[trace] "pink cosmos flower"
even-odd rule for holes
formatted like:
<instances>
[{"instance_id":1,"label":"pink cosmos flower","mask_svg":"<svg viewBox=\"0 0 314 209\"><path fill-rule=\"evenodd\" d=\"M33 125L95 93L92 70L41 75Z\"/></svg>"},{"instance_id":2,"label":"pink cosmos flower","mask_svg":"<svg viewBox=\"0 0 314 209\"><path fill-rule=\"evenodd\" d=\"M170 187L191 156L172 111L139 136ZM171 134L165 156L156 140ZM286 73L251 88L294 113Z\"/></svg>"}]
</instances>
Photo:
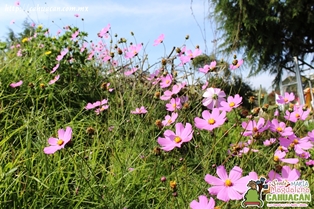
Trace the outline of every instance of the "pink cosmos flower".
<instances>
[{"instance_id":1,"label":"pink cosmos flower","mask_svg":"<svg viewBox=\"0 0 314 209\"><path fill-rule=\"evenodd\" d=\"M213 186L208 189L209 193L212 195L217 195L217 199L227 202L230 200L239 200L243 198L243 193L246 192L247 188L246 186L249 180L249 176L242 177L242 169L235 165L228 175L223 165L221 165L217 167L217 171L216 172L219 178L216 177L208 174L205 176L205 180L208 184L213 185Z\"/></svg>"},{"instance_id":2,"label":"pink cosmos flower","mask_svg":"<svg viewBox=\"0 0 314 209\"><path fill-rule=\"evenodd\" d=\"M162 121L163 126L169 126L173 123L174 123L178 116L178 113L175 113L173 112L170 117L170 115L165 116L165 120Z\"/></svg>"},{"instance_id":3,"label":"pink cosmos flower","mask_svg":"<svg viewBox=\"0 0 314 209\"><path fill-rule=\"evenodd\" d=\"M109 30L111 26L112 25L108 24L107 27L103 28L99 33L98 36L101 38L105 37L106 38L110 37L108 35Z\"/></svg>"},{"instance_id":4,"label":"pink cosmos flower","mask_svg":"<svg viewBox=\"0 0 314 209\"><path fill-rule=\"evenodd\" d=\"M173 79L171 74L167 74L166 76L161 78L160 87L163 88L169 87L171 84Z\"/></svg>"},{"instance_id":5,"label":"pink cosmos flower","mask_svg":"<svg viewBox=\"0 0 314 209\"><path fill-rule=\"evenodd\" d=\"M287 104L292 101L294 101L295 97L294 93L292 91L290 94L286 92L285 91L285 96L280 96L282 95L277 96L280 98L276 100L278 104Z\"/></svg>"},{"instance_id":6,"label":"pink cosmos flower","mask_svg":"<svg viewBox=\"0 0 314 209\"><path fill-rule=\"evenodd\" d=\"M52 69L53 70L49 73L52 74L58 69L59 65L59 63Z\"/></svg>"},{"instance_id":7,"label":"pink cosmos flower","mask_svg":"<svg viewBox=\"0 0 314 209\"><path fill-rule=\"evenodd\" d=\"M15 20L11 20L10 24L14 24L15 22Z\"/></svg>"},{"instance_id":8,"label":"pink cosmos flower","mask_svg":"<svg viewBox=\"0 0 314 209\"><path fill-rule=\"evenodd\" d=\"M56 152L58 150L63 149L66 144L71 140L72 136L72 130L70 127L66 127L66 130L60 129L58 131L58 138L51 137L48 139L48 143L51 145L49 147L45 147L44 149L44 153L47 154L52 154Z\"/></svg>"},{"instance_id":9,"label":"pink cosmos flower","mask_svg":"<svg viewBox=\"0 0 314 209\"><path fill-rule=\"evenodd\" d=\"M202 85L202 90L205 90L206 89L208 85L208 81L207 80L203 86Z\"/></svg>"},{"instance_id":10,"label":"pink cosmos flower","mask_svg":"<svg viewBox=\"0 0 314 209\"><path fill-rule=\"evenodd\" d=\"M237 93L234 97L230 96L227 99L227 103L226 101L222 101L220 102L221 108L221 110L223 110L227 112L229 112L233 109L239 107L242 101L242 97L240 97Z\"/></svg>"},{"instance_id":11,"label":"pink cosmos flower","mask_svg":"<svg viewBox=\"0 0 314 209\"><path fill-rule=\"evenodd\" d=\"M124 72L124 75L128 76L131 75L139 69L136 67L132 68L131 70Z\"/></svg>"},{"instance_id":12,"label":"pink cosmos flower","mask_svg":"<svg viewBox=\"0 0 314 209\"><path fill-rule=\"evenodd\" d=\"M201 55L202 52L201 51L199 48L196 48L192 53L192 50L188 50L184 53L189 57L191 58L189 59L192 59L200 55Z\"/></svg>"},{"instance_id":13,"label":"pink cosmos flower","mask_svg":"<svg viewBox=\"0 0 314 209\"><path fill-rule=\"evenodd\" d=\"M161 97L160 95L160 99L164 101L171 99L172 95L173 95L172 91L168 90L166 90L163 94Z\"/></svg>"},{"instance_id":14,"label":"pink cosmos flower","mask_svg":"<svg viewBox=\"0 0 314 209\"><path fill-rule=\"evenodd\" d=\"M182 105L183 105L189 101L189 97L187 96L182 95L181 97L180 95L180 101Z\"/></svg>"},{"instance_id":15,"label":"pink cosmos flower","mask_svg":"<svg viewBox=\"0 0 314 209\"><path fill-rule=\"evenodd\" d=\"M23 82L21 79L19 82L13 83L10 84L10 87L15 88L20 86L24 83Z\"/></svg>"},{"instance_id":16,"label":"pink cosmos flower","mask_svg":"<svg viewBox=\"0 0 314 209\"><path fill-rule=\"evenodd\" d=\"M157 69L159 70L154 71L154 73L150 74L150 76L146 78L147 80L152 81L153 81L152 84L154 85L158 83L161 79L159 76L159 74L161 70L162 69Z\"/></svg>"},{"instance_id":17,"label":"pink cosmos flower","mask_svg":"<svg viewBox=\"0 0 314 209\"><path fill-rule=\"evenodd\" d=\"M309 152L305 151L301 152L303 153L297 154L298 157L305 159L309 159L311 156L311 154Z\"/></svg>"},{"instance_id":18,"label":"pink cosmos flower","mask_svg":"<svg viewBox=\"0 0 314 209\"><path fill-rule=\"evenodd\" d=\"M85 109L90 110L90 109L94 109L94 108L108 103L108 100L106 99L101 100L103 101L97 101L92 104L93 103L88 103L85 107Z\"/></svg>"},{"instance_id":19,"label":"pink cosmos flower","mask_svg":"<svg viewBox=\"0 0 314 209\"><path fill-rule=\"evenodd\" d=\"M177 56L180 57L180 56L185 54L186 48L185 44L180 50L180 51Z\"/></svg>"},{"instance_id":20,"label":"pink cosmos flower","mask_svg":"<svg viewBox=\"0 0 314 209\"><path fill-rule=\"evenodd\" d=\"M116 60L111 60L111 64L115 67L119 66L118 65L118 61Z\"/></svg>"},{"instance_id":21,"label":"pink cosmos flower","mask_svg":"<svg viewBox=\"0 0 314 209\"><path fill-rule=\"evenodd\" d=\"M170 103L166 104L166 107L167 111L174 111L178 110L182 108L182 105L180 101L180 98L172 98L170 101Z\"/></svg>"},{"instance_id":22,"label":"pink cosmos flower","mask_svg":"<svg viewBox=\"0 0 314 209\"><path fill-rule=\"evenodd\" d=\"M296 120L302 120L302 121L306 120L306 119L308 116L310 112L310 109L309 109L305 111L304 112L302 107L296 107L295 105L293 112L288 112L290 111L286 110L286 115L284 117L285 119L295 123L296 122L298 121Z\"/></svg>"},{"instance_id":23,"label":"pink cosmos flower","mask_svg":"<svg viewBox=\"0 0 314 209\"><path fill-rule=\"evenodd\" d=\"M84 42L81 48L80 47L80 52L83 52L86 48L88 44L87 42Z\"/></svg>"},{"instance_id":24,"label":"pink cosmos flower","mask_svg":"<svg viewBox=\"0 0 314 209\"><path fill-rule=\"evenodd\" d=\"M292 164L296 164L300 161L299 160L298 158L288 158L290 159L286 158L287 159L283 158L286 156L286 152L283 152L279 150L276 150L274 154L274 161L278 162L279 161L286 163Z\"/></svg>"},{"instance_id":25,"label":"pink cosmos flower","mask_svg":"<svg viewBox=\"0 0 314 209\"><path fill-rule=\"evenodd\" d=\"M288 166L283 166L282 169L281 174L283 175L280 175L274 171L272 170L269 172L268 177L269 177L268 180L272 180L270 181L277 179L275 180L282 181L284 180L289 181L294 181L298 180L300 176L300 172L299 171L295 169L291 170L292 169Z\"/></svg>"},{"instance_id":26,"label":"pink cosmos flower","mask_svg":"<svg viewBox=\"0 0 314 209\"><path fill-rule=\"evenodd\" d=\"M142 44L139 44L135 45L131 45L127 51L125 56L126 58L130 58L130 59L137 55L142 48Z\"/></svg>"},{"instance_id":27,"label":"pink cosmos flower","mask_svg":"<svg viewBox=\"0 0 314 209\"><path fill-rule=\"evenodd\" d=\"M238 68L243 64L243 60L238 60L236 65L231 64L230 67L231 70L234 70Z\"/></svg>"},{"instance_id":28,"label":"pink cosmos flower","mask_svg":"<svg viewBox=\"0 0 314 209\"><path fill-rule=\"evenodd\" d=\"M136 108L136 110L135 111L131 111L132 114L143 114L147 113L147 111L144 106L141 106L141 108Z\"/></svg>"},{"instance_id":29,"label":"pink cosmos flower","mask_svg":"<svg viewBox=\"0 0 314 209\"><path fill-rule=\"evenodd\" d=\"M282 136L289 136L294 134L292 128L290 127L286 127L285 123L283 122L278 122L278 120L276 119L274 119L271 121L270 128L271 131L279 133Z\"/></svg>"},{"instance_id":30,"label":"pink cosmos flower","mask_svg":"<svg viewBox=\"0 0 314 209\"><path fill-rule=\"evenodd\" d=\"M213 87L206 89L205 93L202 96L206 98L202 101L204 106L207 106L208 109L213 109L215 107L219 108L220 106L221 108L220 103L226 99L224 98L226 95L224 91L218 88L211 88Z\"/></svg>"},{"instance_id":31,"label":"pink cosmos flower","mask_svg":"<svg viewBox=\"0 0 314 209\"><path fill-rule=\"evenodd\" d=\"M276 117L279 116L279 112L277 108L274 113L275 118Z\"/></svg>"},{"instance_id":32,"label":"pink cosmos flower","mask_svg":"<svg viewBox=\"0 0 314 209\"><path fill-rule=\"evenodd\" d=\"M310 131L312 132L308 132L308 136L309 136L311 141L314 142L314 130Z\"/></svg>"},{"instance_id":33,"label":"pink cosmos flower","mask_svg":"<svg viewBox=\"0 0 314 209\"><path fill-rule=\"evenodd\" d=\"M88 56L87 59L87 60L91 60L93 58L95 51L91 51Z\"/></svg>"},{"instance_id":34,"label":"pink cosmos flower","mask_svg":"<svg viewBox=\"0 0 314 209\"><path fill-rule=\"evenodd\" d=\"M19 6L20 5L20 1L16 1L15 4L15 6Z\"/></svg>"},{"instance_id":35,"label":"pink cosmos flower","mask_svg":"<svg viewBox=\"0 0 314 209\"><path fill-rule=\"evenodd\" d=\"M233 155L231 156L236 156L241 157L244 155L242 154L247 154L249 152L256 152L260 151L256 149L252 149L252 146L249 146L252 144L252 140L248 140L248 142L239 142L236 144L232 144L230 145L232 149L228 149L228 154ZM237 148L237 149L235 152L234 149L236 146Z\"/></svg>"},{"instance_id":36,"label":"pink cosmos flower","mask_svg":"<svg viewBox=\"0 0 314 209\"><path fill-rule=\"evenodd\" d=\"M308 150L312 148L313 146L313 144L309 141L310 139L309 137L305 137L301 138L301 139L296 136L293 134L287 138L283 137L279 137L280 146L283 146L287 148L292 147L293 147L296 153L299 154L301 154L305 151L303 150Z\"/></svg>"},{"instance_id":37,"label":"pink cosmos flower","mask_svg":"<svg viewBox=\"0 0 314 209\"><path fill-rule=\"evenodd\" d=\"M97 115L98 115L105 110L109 108L109 106L107 105L103 105L102 107L95 110L96 114Z\"/></svg>"},{"instance_id":38,"label":"pink cosmos flower","mask_svg":"<svg viewBox=\"0 0 314 209\"><path fill-rule=\"evenodd\" d=\"M170 130L166 130L164 133L165 138L159 137L158 140L159 145L163 147L160 149L162 149L166 151L170 151L176 147L181 147L182 143L187 142L188 142L192 139L193 135L193 132L192 125L188 123L187 122L185 128L184 125L182 123L178 123L175 125L176 129L176 133Z\"/></svg>"},{"instance_id":39,"label":"pink cosmos flower","mask_svg":"<svg viewBox=\"0 0 314 209\"><path fill-rule=\"evenodd\" d=\"M190 208L195 209L214 209L215 205L215 202L213 198L211 196L209 202L208 199L205 195L201 195L200 197L199 195L199 202L198 202L195 200L193 200L190 204Z\"/></svg>"},{"instance_id":40,"label":"pink cosmos flower","mask_svg":"<svg viewBox=\"0 0 314 209\"><path fill-rule=\"evenodd\" d=\"M76 39L77 35L78 37L79 31L78 30L74 32L71 36L71 40L72 40Z\"/></svg>"},{"instance_id":41,"label":"pink cosmos flower","mask_svg":"<svg viewBox=\"0 0 314 209\"><path fill-rule=\"evenodd\" d=\"M277 141L276 138L270 138L268 141L268 139L263 142L264 146L269 146L273 144Z\"/></svg>"},{"instance_id":42,"label":"pink cosmos flower","mask_svg":"<svg viewBox=\"0 0 314 209\"><path fill-rule=\"evenodd\" d=\"M180 91L182 87L182 85L181 84L177 84L172 87L172 91L166 90L168 91L163 92L165 93L160 97L160 99L166 101L164 100L169 100L172 96L173 95L178 94Z\"/></svg>"},{"instance_id":43,"label":"pink cosmos flower","mask_svg":"<svg viewBox=\"0 0 314 209\"><path fill-rule=\"evenodd\" d=\"M256 122L255 120L247 122L242 122L242 126L245 130L245 132L243 132L243 136L252 136L256 134L257 133L261 133L268 129L269 127L269 123L266 122L266 125L265 123L265 119L261 117L257 123Z\"/></svg>"},{"instance_id":44,"label":"pink cosmos flower","mask_svg":"<svg viewBox=\"0 0 314 209\"><path fill-rule=\"evenodd\" d=\"M154 42L153 46L156 46L163 42L164 38L164 34L161 34Z\"/></svg>"},{"instance_id":45,"label":"pink cosmos flower","mask_svg":"<svg viewBox=\"0 0 314 209\"><path fill-rule=\"evenodd\" d=\"M210 65L206 65L202 68L199 68L199 71L205 73L205 74L209 72L207 71L210 71L214 69L215 69L216 65L216 61L212 61Z\"/></svg>"},{"instance_id":46,"label":"pink cosmos flower","mask_svg":"<svg viewBox=\"0 0 314 209\"><path fill-rule=\"evenodd\" d=\"M226 113L225 111L220 112L218 108L214 108L211 113L207 110L203 111L202 114L202 118L197 117L194 119L195 125L198 129L211 131L216 128L220 126L225 122L226 118L225 119Z\"/></svg>"},{"instance_id":47,"label":"pink cosmos flower","mask_svg":"<svg viewBox=\"0 0 314 209\"><path fill-rule=\"evenodd\" d=\"M181 64L179 65L181 66L193 59L201 54L201 50L199 49L195 49L194 52L192 50L188 50L184 52L185 54L186 55L181 54L180 57ZM182 50L181 52L183 53Z\"/></svg>"},{"instance_id":48,"label":"pink cosmos flower","mask_svg":"<svg viewBox=\"0 0 314 209\"><path fill-rule=\"evenodd\" d=\"M56 59L57 61L61 61L66 54L68 53L68 49L66 48L65 50L61 51L60 55L58 55Z\"/></svg>"},{"instance_id":49,"label":"pink cosmos flower","mask_svg":"<svg viewBox=\"0 0 314 209\"><path fill-rule=\"evenodd\" d=\"M59 80L60 76L61 75L56 75L55 78L50 81L49 80L49 85L53 84L57 81Z\"/></svg>"},{"instance_id":50,"label":"pink cosmos flower","mask_svg":"<svg viewBox=\"0 0 314 209\"><path fill-rule=\"evenodd\" d=\"M79 14L74 14L75 17L79 17Z\"/></svg>"},{"instance_id":51,"label":"pink cosmos flower","mask_svg":"<svg viewBox=\"0 0 314 209\"><path fill-rule=\"evenodd\" d=\"M22 50L20 48L17 53L17 56L20 57L22 56Z\"/></svg>"},{"instance_id":52,"label":"pink cosmos flower","mask_svg":"<svg viewBox=\"0 0 314 209\"><path fill-rule=\"evenodd\" d=\"M314 166L314 160L310 160L306 162L306 165L309 166Z\"/></svg>"}]
</instances>

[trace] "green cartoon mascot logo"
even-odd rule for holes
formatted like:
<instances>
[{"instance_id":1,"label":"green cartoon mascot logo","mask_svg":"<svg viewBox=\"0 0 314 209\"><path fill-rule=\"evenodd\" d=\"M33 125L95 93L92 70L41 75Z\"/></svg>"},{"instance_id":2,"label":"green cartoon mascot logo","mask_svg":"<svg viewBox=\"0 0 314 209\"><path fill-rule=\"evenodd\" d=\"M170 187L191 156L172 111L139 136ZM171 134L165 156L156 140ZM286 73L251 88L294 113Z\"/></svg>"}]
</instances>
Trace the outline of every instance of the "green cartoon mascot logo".
<instances>
[{"instance_id":1,"label":"green cartoon mascot logo","mask_svg":"<svg viewBox=\"0 0 314 209\"><path fill-rule=\"evenodd\" d=\"M242 207L246 208L247 207L254 207L254 206L259 208L263 207L264 203L262 199L261 198L261 194L263 189L267 190L268 189L268 185L266 184L264 184L266 179L262 177L260 180L254 181L252 180L248 182L247 187L249 188L245 194L244 195L243 200L241 203Z\"/></svg>"}]
</instances>

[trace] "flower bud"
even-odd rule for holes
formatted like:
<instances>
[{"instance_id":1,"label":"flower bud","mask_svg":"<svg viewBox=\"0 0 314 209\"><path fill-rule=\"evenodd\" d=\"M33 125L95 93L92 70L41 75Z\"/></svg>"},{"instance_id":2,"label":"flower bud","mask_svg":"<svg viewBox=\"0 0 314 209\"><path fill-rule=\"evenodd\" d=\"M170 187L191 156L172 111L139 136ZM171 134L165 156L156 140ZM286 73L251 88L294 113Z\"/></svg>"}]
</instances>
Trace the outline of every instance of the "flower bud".
<instances>
[{"instance_id":1,"label":"flower bud","mask_svg":"<svg viewBox=\"0 0 314 209\"><path fill-rule=\"evenodd\" d=\"M166 177L164 176L163 177L162 176L160 180L162 181L160 182L165 182L166 181Z\"/></svg>"}]
</instances>

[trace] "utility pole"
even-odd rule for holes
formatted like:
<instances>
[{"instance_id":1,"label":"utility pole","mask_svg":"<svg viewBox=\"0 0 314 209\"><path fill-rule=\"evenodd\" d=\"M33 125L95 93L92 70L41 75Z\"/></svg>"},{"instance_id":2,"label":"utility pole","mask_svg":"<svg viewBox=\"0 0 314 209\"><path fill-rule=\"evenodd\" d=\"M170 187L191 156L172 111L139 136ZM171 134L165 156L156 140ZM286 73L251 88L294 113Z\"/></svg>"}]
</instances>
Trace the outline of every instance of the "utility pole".
<instances>
[{"instance_id":1,"label":"utility pole","mask_svg":"<svg viewBox=\"0 0 314 209\"><path fill-rule=\"evenodd\" d=\"M304 95L303 90L301 77L298 63L297 57L294 57L295 67L296 78L297 84L297 88L299 96L301 105L304 105L305 103Z\"/></svg>"}]
</instances>

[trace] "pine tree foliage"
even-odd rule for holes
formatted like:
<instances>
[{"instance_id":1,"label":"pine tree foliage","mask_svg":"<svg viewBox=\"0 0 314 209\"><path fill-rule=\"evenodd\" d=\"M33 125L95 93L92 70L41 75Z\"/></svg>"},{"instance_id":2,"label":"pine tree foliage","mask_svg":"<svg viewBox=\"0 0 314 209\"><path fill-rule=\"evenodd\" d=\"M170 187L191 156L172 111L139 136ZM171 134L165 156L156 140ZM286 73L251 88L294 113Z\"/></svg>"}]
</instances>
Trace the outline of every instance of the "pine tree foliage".
<instances>
[{"instance_id":1,"label":"pine tree foliage","mask_svg":"<svg viewBox=\"0 0 314 209\"><path fill-rule=\"evenodd\" d=\"M293 57L295 56L301 60L314 51L314 0L212 0L214 7L214 15L219 25L219 28L222 32L222 37L224 41L220 46L223 52L227 53L244 51L247 61L252 67L249 74L253 76L266 71L275 76L274 84L278 83L284 70L294 71Z\"/></svg>"}]
</instances>

